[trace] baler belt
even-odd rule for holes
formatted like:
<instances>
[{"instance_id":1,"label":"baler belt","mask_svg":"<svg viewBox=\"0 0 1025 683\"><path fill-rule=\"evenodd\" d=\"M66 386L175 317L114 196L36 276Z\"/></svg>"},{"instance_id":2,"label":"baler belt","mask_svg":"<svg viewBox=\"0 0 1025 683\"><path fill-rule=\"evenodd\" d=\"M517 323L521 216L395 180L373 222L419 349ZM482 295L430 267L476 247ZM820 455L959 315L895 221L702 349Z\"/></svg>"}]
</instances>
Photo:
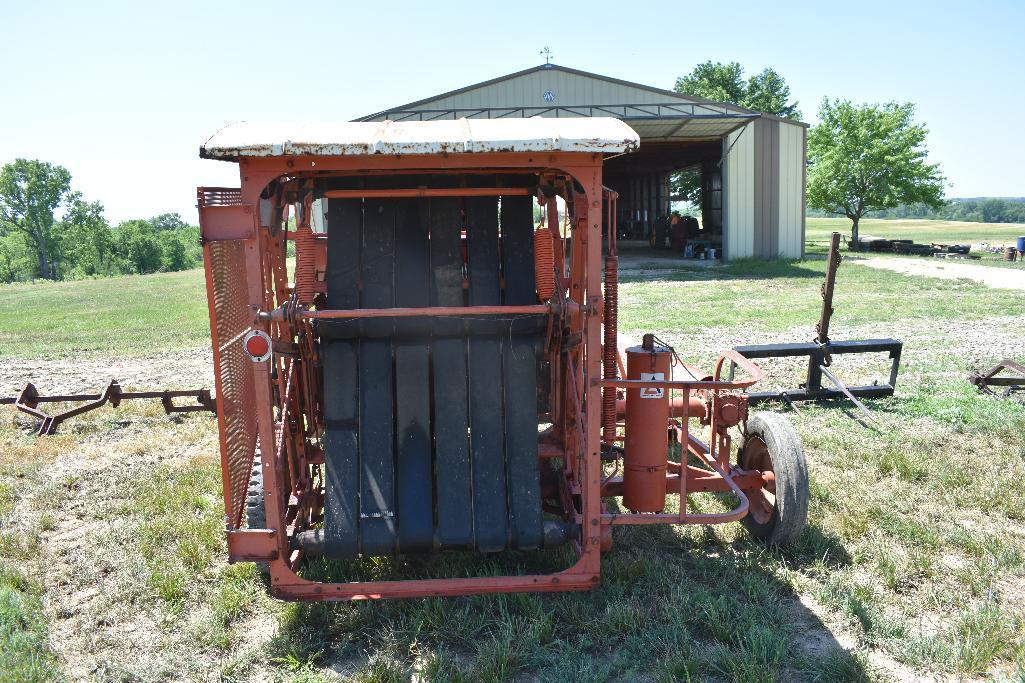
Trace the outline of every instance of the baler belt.
<instances>
[{"instance_id":1,"label":"baler belt","mask_svg":"<svg viewBox=\"0 0 1025 683\"><path fill-rule=\"evenodd\" d=\"M359 550L359 486L358 437L359 395L358 376L359 362L358 341L353 339L327 341L321 350L324 376L324 416L326 425L325 450L328 460L325 478L325 553L340 557L354 557ZM329 203L328 217L331 233L328 249L327 289L329 300L335 305L346 308L359 306L358 286L361 230L363 208L361 200L334 200Z\"/></svg>"},{"instance_id":2,"label":"baler belt","mask_svg":"<svg viewBox=\"0 0 1025 683\"><path fill-rule=\"evenodd\" d=\"M543 545L537 446L537 360L544 316L424 318L323 321L319 322L325 385L326 460L325 553L337 557L428 551L433 548L532 549ZM529 197L502 197L500 243L498 198L466 198L329 200L327 298L332 308L360 308L535 304L531 205ZM468 293L464 288L462 210L465 206Z\"/></svg>"},{"instance_id":3,"label":"baler belt","mask_svg":"<svg viewBox=\"0 0 1025 683\"><path fill-rule=\"evenodd\" d=\"M360 494L360 529L362 553L370 555L387 555L395 552L396 538L394 427L392 412L394 406L392 352L392 320L362 320L359 359L360 399L359 424ZM367 200L364 206L362 237L361 271L363 284L361 308L386 308L394 306L395 250L397 223L403 216L395 202L380 200Z\"/></svg>"},{"instance_id":4,"label":"baler belt","mask_svg":"<svg viewBox=\"0 0 1025 683\"><path fill-rule=\"evenodd\" d=\"M501 323L496 322L495 336L471 337L469 341L469 407L475 539L477 548L482 551L497 551L507 546L507 516L504 455L504 432L502 383L502 338L499 334ZM469 305L500 305L498 220L497 199L493 197L466 198L466 220L469 284Z\"/></svg>"},{"instance_id":5,"label":"baler belt","mask_svg":"<svg viewBox=\"0 0 1025 683\"><path fill-rule=\"evenodd\" d=\"M395 420L398 449L397 470L399 547L402 552L424 552L432 549L434 535L430 385L430 321L424 320L421 326L395 340ZM395 276L396 285L395 305L399 307L424 307L429 305L429 252L427 207L426 199L392 200L401 208L396 225Z\"/></svg>"},{"instance_id":6,"label":"baler belt","mask_svg":"<svg viewBox=\"0 0 1025 683\"><path fill-rule=\"evenodd\" d=\"M435 466L437 495L438 535L442 547L472 548L474 544L473 529L473 514L468 426L467 363L468 343L464 335L465 325L463 321L439 318L434 320L433 359L433 413L436 454ZM462 243L461 238L461 201L457 198L439 198L431 200L431 306L464 306Z\"/></svg>"},{"instance_id":7,"label":"baler belt","mask_svg":"<svg viewBox=\"0 0 1025 683\"><path fill-rule=\"evenodd\" d=\"M512 326L505 338L503 357L505 420L505 452L509 509L509 525L512 532L512 546L522 550L540 548L543 542L537 440L537 389L539 338L529 320L514 320L507 323ZM502 247L505 305L528 305L536 302L535 277L533 257L533 222L531 197L502 197L501 211Z\"/></svg>"}]
</instances>

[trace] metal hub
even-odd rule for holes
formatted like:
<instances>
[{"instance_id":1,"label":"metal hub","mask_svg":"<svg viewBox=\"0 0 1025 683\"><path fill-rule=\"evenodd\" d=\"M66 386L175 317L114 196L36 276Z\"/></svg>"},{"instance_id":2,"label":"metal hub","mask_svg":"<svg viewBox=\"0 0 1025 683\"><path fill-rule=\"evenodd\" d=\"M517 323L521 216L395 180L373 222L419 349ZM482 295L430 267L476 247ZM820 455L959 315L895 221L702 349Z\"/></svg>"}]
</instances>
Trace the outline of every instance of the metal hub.
<instances>
[{"instance_id":1,"label":"metal hub","mask_svg":"<svg viewBox=\"0 0 1025 683\"><path fill-rule=\"evenodd\" d=\"M769 450L763 439L758 436L750 436L745 443L742 455L742 468L749 470L756 470L762 473L764 484L762 488L752 490L747 492L750 503L750 509L749 514L760 524L767 524L771 519L776 503L776 485L774 468Z\"/></svg>"}]
</instances>

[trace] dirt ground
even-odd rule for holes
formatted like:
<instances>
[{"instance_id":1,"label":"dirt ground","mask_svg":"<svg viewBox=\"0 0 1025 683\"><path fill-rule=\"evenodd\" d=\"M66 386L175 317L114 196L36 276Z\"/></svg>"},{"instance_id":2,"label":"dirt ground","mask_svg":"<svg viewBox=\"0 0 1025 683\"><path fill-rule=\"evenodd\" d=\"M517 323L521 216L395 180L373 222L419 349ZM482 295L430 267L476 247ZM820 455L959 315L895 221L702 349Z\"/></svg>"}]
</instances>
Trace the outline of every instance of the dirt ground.
<instances>
[{"instance_id":1,"label":"dirt ground","mask_svg":"<svg viewBox=\"0 0 1025 683\"><path fill-rule=\"evenodd\" d=\"M1025 290L1025 271L984 266L941 259L913 258L887 258L851 256L844 256L849 260L868 267L889 270L903 274L948 279L968 279L992 288Z\"/></svg>"},{"instance_id":2,"label":"dirt ground","mask_svg":"<svg viewBox=\"0 0 1025 683\"><path fill-rule=\"evenodd\" d=\"M126 358L8 359L0 363L0 396L14 394L31 380L41 393L48 394L99 391L112 380L117 379L123 388L152 389L213 388L212 352L209 347L186 352L165 353L143 358Z\"/></svg>"}]
</instances>

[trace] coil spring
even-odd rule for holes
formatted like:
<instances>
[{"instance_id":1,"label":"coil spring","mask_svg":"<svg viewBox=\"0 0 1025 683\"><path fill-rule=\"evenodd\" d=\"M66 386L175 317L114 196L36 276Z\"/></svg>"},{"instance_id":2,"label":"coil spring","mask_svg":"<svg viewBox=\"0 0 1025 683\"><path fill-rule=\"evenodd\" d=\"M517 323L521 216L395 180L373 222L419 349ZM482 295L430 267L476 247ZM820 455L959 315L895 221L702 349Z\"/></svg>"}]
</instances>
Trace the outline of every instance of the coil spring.
<instances>
[{"instance_id":1,"label":"coil spring","mask_svg":"<svg viewBox=\"0 0 1025 683\"><path fill-rule=\"evenodd\" d=\"M605 260L603 343L603 372L605 380L615 379L617 374L618 330L618 257L609 254ZM602 416L603 442L610 444L614 443L616 436L616 387L604 387L602 399Z\"/></svg>"},{"instance_id":2,"label":"coil spring","mask_svg":"<svg viewBox=\"0 0 1025 683\"><path fill-rule=\"evenodd\" d=\"M295 279L295 290L298 303L307 305L312 303L316 292L316 272L315 253L317 236L306 226L295 231L296 256Z\"/></svg>"},{"instance_id":3,"label":"coil spring","mask_svg":"<svg viewBox=\"0 0 1025 683\"><path fill-rule=\"evenodd\" d=\"M546 227L542 226L537 228L534 234L535 280L538 297L541 302L548 302L555 292L554 254L553 239L550 231Z\"/></svg>"}]
</instances>

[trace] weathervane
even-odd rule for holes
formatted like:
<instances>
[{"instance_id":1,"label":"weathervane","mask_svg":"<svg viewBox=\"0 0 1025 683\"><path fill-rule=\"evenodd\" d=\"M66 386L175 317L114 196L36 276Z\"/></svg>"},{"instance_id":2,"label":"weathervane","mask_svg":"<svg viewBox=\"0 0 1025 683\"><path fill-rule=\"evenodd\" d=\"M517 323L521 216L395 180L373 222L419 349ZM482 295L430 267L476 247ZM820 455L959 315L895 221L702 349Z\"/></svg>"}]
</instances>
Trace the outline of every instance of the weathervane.
<instances>
[{"instance_id":1,"label":"weathervane","mask_svg":"<svg viewBox=\"0 0 1025 683\"><path fill-rule=\"evenodd\" d=\"M546 46L538 53L545 57L546 65L551 63L553 56L548 46Z\"/></svg>"}]
</instances>

